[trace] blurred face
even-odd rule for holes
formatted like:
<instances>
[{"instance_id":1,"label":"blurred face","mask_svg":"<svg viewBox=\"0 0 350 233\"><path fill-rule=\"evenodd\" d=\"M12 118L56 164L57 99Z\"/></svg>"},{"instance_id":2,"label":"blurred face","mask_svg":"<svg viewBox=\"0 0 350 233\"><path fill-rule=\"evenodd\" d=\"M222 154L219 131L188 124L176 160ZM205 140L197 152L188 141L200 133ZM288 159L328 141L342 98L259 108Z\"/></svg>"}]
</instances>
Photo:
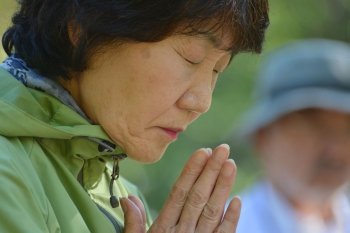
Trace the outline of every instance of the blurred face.
<instances>
[{"instance_id":1,"label":"blurred face","mask_svg":"<svg viewBox=\"0 0 350 233\"><path fill-rule=\"evenodd\" d=\"M331 195L337 189L350 180L350 116L339 112L313 109L309 109L293 113L281 119L262 130L257 137L258 149L261 154L261 158L267 174L274 184L283 192L293 198L298 197L316 199Z\"/></svg>"},{"instance_id":2,"label":"blurred face","mask_svg":"<svg viewBox=\"0 0 350 233\"><path fill-rule=\"evenodd\" d=\"M231 53L220 48L208 35L200 37L177 35L156 43L129 43L116 47L111 46L96 54L91 61L91 67L77 78L72 79L71 83L65 86L71 91L91 120L101 125L110 137L125 150L129 157L142 162L155 162L162 156L168 145L176 139L192 122L209 109L213 92L219 73L225 69L229 62Z\"/></svg>"}]
</instances>

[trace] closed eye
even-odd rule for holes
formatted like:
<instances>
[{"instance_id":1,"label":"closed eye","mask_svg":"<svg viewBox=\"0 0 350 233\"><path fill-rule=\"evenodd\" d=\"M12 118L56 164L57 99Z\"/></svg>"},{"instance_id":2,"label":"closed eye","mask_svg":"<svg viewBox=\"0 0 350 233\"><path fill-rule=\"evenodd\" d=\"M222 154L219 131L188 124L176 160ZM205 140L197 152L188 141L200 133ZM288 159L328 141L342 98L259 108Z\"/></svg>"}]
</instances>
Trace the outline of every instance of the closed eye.
<instances>
[{"instance_id":1,"label":"closed eye","mask_svg":"<svg viewBox=\"0 0 350 233\"><path fill-rule=\"evenodd\" d=\"M192 65L197 65L201 63L201 61L194 61L193 59L189 59L180 52L175 49L175 52L183 59L188 63Z\"/></svg>"},{"instance_id":2,"label":"closed eye","mask_svg":"<svg viewBox=\"0 0 350 233\"><path fill-rule=\"evenodd\" d=\"M197 65L201 63L199 62L195 62L185 58L185 57L182 56L184 59L186 61L192 65Z\"/></svg>"}]
</instances>

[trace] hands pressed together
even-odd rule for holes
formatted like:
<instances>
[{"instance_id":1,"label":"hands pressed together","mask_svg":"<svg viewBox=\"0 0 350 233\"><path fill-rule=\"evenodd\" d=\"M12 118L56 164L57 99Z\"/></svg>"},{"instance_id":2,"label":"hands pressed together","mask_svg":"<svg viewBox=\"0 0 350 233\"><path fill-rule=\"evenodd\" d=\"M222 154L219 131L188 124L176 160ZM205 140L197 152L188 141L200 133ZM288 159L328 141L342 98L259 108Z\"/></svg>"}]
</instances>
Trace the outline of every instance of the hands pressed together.
<instances>
[{"instance_id":1,"label":"hands pressed together","mask_svg":"<svg viewBox=\"0 0 350 233\"><path fill-rule=\"evenodd\" d=\"M236 174L236 166L232 159L228 159L229 153L229 149L228 145L224 144L219 146L213 151L210 149L199 149L193 154L187 163L172 189L168 198L159 215L149 230L148 233L169 233L184 232L188 233L197 232L204 233L209 232L226 233L234 233L239 219L241 203L237 197L233 198L224 214L225 203L229 196ZM146 233L146 228L145 224L146 220L145 211L142 202L137 198L133 196L128 196L130 197L121 199L121 203L125 217L125 233Z\"/></svg>"}]
</instances>

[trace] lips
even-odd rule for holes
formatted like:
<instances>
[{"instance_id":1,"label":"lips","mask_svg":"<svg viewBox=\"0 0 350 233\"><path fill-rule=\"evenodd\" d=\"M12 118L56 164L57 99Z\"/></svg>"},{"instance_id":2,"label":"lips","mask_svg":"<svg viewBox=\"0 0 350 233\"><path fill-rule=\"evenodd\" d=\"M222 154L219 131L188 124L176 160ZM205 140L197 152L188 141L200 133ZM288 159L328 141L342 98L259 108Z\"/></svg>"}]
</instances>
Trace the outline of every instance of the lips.
<instances>
[{"instance_id":1,"label":"lips","mask_svg":"<svg viewBox=\"0 0 350 233\"><path fill-rule=\"evenodd\" d=\"M177 139L178 135L182 132L184 131L184 129L178 128L166 128L160 127L166 134L170 136L170 138L175 139Z\"/></svg>"}]
</instances>

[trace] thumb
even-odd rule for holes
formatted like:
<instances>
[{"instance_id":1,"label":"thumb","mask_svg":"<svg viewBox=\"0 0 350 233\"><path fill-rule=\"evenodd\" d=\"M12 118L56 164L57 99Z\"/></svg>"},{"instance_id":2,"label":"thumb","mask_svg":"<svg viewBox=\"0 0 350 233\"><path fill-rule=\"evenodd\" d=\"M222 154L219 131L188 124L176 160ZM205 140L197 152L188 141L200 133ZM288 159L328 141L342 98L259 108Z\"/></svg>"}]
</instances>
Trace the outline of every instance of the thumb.
<instances>
[{"instance_id":1,"label":"thumb","mask_svg":"<svg viewBox=\"0 0 350 233\"><path fill-rule=\"evenodd\" d=\"M146 232L146 228L143 216L145 215L141 211L145 211L140 209L133 201L128 198L121 198L120 201L122 209L124 213L124 233L144 233Z\"/></svg>"}]
</instances>

